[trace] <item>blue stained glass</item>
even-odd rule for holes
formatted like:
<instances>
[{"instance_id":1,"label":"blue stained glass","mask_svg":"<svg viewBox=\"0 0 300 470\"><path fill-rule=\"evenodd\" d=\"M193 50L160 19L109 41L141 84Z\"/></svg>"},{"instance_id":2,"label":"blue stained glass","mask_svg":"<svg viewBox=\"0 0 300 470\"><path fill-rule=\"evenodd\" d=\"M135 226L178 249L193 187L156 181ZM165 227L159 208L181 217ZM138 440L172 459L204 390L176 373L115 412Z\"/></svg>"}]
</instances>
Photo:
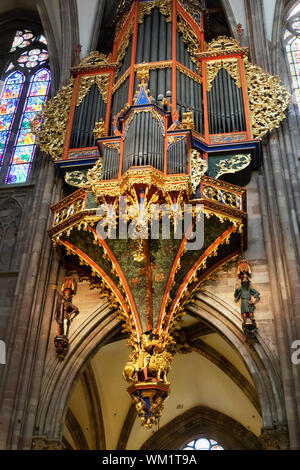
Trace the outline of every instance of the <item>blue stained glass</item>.
<instances>
[{"instance_id":1,"label":"blue stained glass","mask_svg":"<svg viewBox=\"0 0 300 470\"><path fill-rule=\"evenodd\" d=\"M22 84L24 80L24 77L22 73L18 72L15 72L9 76L6 81L7 84L15 83L19 83Z\"/></svg>"},{"instance_id":2,"label":"blue stained glass","mask_svg":"<svg viewBox=\"0 0 300 470\"><path fill-rule=\"evenodd\" d=\"M1 100L0 110L0 114L13 114L15 111L17 104L18 100L16 99L9 99L7 100Z\"/></svg>"},{"instance_id":3,"label":"blue stained glass","mask_svg":"<svg viewBox=\"0 0 300 470\"><path fill-rule=\"evenodd\" d=\"M13 164L30 163L35 148L34 144L29 146L17 146L15 149L13 157Z\"/></svg>"},{"instance_id":4,"label":"blue stained glass","mask_svg":"<svg viewBox=\"0 0 300 470\"><path fill-rule=\"evenodd\" d=\"M30 96L36 96L45 95L47 94L48 86L48 82L36 82L32 84L32 87L30 92Z\"/></svg>"},{"instance_id":5,"label":"blue stained glass","mask_svg":"<svg viewBox=\"0 0 300 470\"><path fill-rule=\"evenodd\" d=\"M24 113L22 122L21 127L22 128L30 128L30 122L35 118L36 114L35 112L26 112L28 113Z\"/></svg>"},{"instance_id":6,"label":"blue stained glass","mask_svg":"<svg viewBox=\"0 0 300 470\"><path fill-rule=\"evenodd\" d=\"M0 132L0 147L4 147L5 146L8 133L8 131L3 131L5 132Z\"/></svg>"},{"instance_id":7,"label":"blue stained glass","mask_svg":"<svg viewBox=\"0 0 300 470\"><path fill-rule=\"evenodd\" d=\"M33 145L35 142L35 136L31 133L29 129L23 128L21 128L21 129L18 136L17 145Z\"/></svg>"},{"instance_id":8,"label":"blue stained glass","mask_svg":"<svg viewBox=\"0 0 300 470\"><path fill-rule=\"evenodd\" d=\"M13 117L13 114L9 114L11 115L1 115L0 118L0 131L9 130L10 128Z\"/></svg>"},{"instance_id":9,"label":"blue stained glass","mask_svg":"<svg viewBox=\"0 0 300 470\"><path fill-rule=\"evenodd\" d=\"M190 450L194 451L201 450L224 450L224 448L218 444L215 440L211 439L203 438L199 438L199 439L192 441L187 444L186 445L183 450Z\"/></svg>"},{"instance_id":10,"label":"blue stained glass","mask_svg":"<svg viewBox=\"0 0 300 470\"><path fill-rule=\"evenodd\" d=\"M6 182L7 184L18 183L23 183L27 181L28 174L30 169L30 164L18 164L16 165L12 165L9 172Z\"/></svg>"},{"instance_id":11,"label":"blue stained glass","mask_svg":"<svg viewBox=\"0 0 300 470\"><path fill-rule=\"evenodd\" d=\"M9 173L6 181L8 184L13 183L19 183L26 182L28 177L35 149L35 137L30 130L30 123L41 109L46 99L48 93L50 82L50 73L47 69L42 69L35 74L31 82L23 115L21 121L16 144L13 154Z\"/></svg>"},{"instance_id":12,"label":"blue stained glass","mask_svg":"<svg viewBox=\"0 0 300 470\"><path fill-rule=\"evenodd\" d=\"M25 110L25 112L31 112L35 111L36 112L41 111L43 105L45 100L45 96L39 96L35 97L29 97L27 103Z\"/></svg>"},{"instance_id":13,"label":"blue stained glass","mask_svg":"<svg viewBox=\"0 0 300 470\"><path fill-rule=\"evenodd\" d=\"M12 83L8 83L10 84L7 84L4 90L2 95L2 99L17 98L18 98L20 92L21 84Z\"/></svg>"},{"instance_id":14,"label":"blue stained glass","mask_svg":"<svg viewBox=\"0 0 300 470\"><path fill-rule=\"evenodd\" d=\"M50 80L50 72L48 70L44 69L43 69L38 72L37 73L34 82L46 81L49 82Z\"/></svg>"}]
</instances>

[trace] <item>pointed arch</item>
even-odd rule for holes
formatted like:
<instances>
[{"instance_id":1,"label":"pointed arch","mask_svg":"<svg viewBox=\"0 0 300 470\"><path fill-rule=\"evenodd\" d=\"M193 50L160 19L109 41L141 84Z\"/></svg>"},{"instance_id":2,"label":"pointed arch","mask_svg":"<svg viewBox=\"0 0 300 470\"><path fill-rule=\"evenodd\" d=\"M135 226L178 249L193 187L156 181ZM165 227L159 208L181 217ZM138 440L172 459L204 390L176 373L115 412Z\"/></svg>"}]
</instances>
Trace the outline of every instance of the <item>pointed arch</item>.
<instances>
[{"instance_id":1,"label":"pointed arch","mask_svg":"<svg viewBox=\"0 0 300 470\"><path fill-rule=\"evenodd\" d=\"M56 440L61 441L63 426L70 396L84 367L90 359L113 335L120 323L110 308L109 302L105 302L97 309L89 314L73 333L70 339L70 354L64 359L63 364L55 357L48 364L46 377L44 377L40 399L37 409L36 426L39 430L39 436L45 436L50 440ZM236 311L225 302L209 293L200 292L194 303L189 305L188 310L212 324L240 353L249 371L257 389L262 412L263 428L272 428L275 422L283 425L286 421L282 395L282 386L273 356L261 337L259 344L252 349L247 345L242 331L240 318Z\"/></svg>"},{"instance_id":2,"label":"pointed arch","mask_svg":"<svg viewBox=\"0 0 300 470\"><path fill-rule=\"evenodd\" d=\"M37 113L41 111L43 105L47 98L51 77L50 70L43 68L37 71L33 76L29 87L25 104L20 122L16 141L13 149L11 161L6 180L7 183L22 183L27 181L36 147L35 143L36 139L32 132L31 133L30 123L35 117Z\"/></svg>"},{"instance_id":3,"label":"pointed arch","mask_svg":"<svg viewBox=\"0 0 300 470\"><path fill-rule=\"evenodd\" d=\"M6 150L10 135L20 99L25 79L24 73L20 71L15 71L10 74L7 77L4 84L0 100L0 169L2 166L3 160Z\"/></svg>"}]
</instances>

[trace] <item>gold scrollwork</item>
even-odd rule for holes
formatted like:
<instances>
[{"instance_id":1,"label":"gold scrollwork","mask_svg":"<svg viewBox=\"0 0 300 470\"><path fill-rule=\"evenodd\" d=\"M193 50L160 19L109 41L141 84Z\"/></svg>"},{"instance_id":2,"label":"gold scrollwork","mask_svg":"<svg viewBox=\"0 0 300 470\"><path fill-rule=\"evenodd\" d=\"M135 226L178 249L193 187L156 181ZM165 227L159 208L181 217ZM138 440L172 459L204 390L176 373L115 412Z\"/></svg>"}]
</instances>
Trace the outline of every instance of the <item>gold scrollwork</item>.
<instances>
[{"instance_id":1,"label":"gold scrollwork","mask_svg":"<svg viewBox=\"0 0 300 470\"><path fill-rule=\"evenodd\" d=\"M83 198L79 198L70 204L55 212L54 217L54 226L59 224L70 217L79 212L84 208L84 200Z\"/></svg>"},{"instance_id":2,"label":"gold scrollwork","mask_svg":"<svg viewBox=\"0 0 300 470\"><path fill-rule=\"evenodd\" d=\"M197 188L201 181L202 176L205 174L208 168L208 164L206 160L203 159L201 155L198 151L194 149L191 153L191 181L193 192L194 193L195 193Z\"/></svg>"},{"instance_id":3,"label":"gold scrollwork","mask_svg":"<svg viewBox=\"0 0 300 470\"><path fill-rule=\"evenodd\" d=\"M212 84L218 73L221 68L224 68L235 81L237 87L241 88L241 78L239 66L237 59L224 59L226 60L210 61L206 65L206 72L207 88L208 92L212 86Z\"/></svg>"},{"instance_id":4,"label":"gold scrollwork","mask_svg":"<svg viewBox=\"0 0 300 470\"><path fill-rule=\"evenodd\" d=\"M191 55L191 60L196 63L198 62L196 58L193 55L199 51L199 48L200 44L198 39L196 35L189 24L187 22L181 15L177 15L177 28L178 32L182 34L183 40L188 46L188 51Z\"/></svg>"},{"instance_id":5,"label":"gold scrollwork","mask_svg":"<svg viewBox=\"0 0 300 470\"><path fill-rule=\"evenodd\" d=\"M37 143L42 151L44 151L49 154L55 161L62 157L66 131L70 115L70 107L74 84L74 78L71 78L68 85L64 86L53 98L47 101L42 110L31 123L31 128L33 133L37 138Z\"/></svg>"},{"instance_id":6,"label":"gold scrollwork","mask_svg":"<svg viewBox=\"0 0 300 470\"><path fill-rule=\"evenodd\" d=\"M216 179L220 177L221 175L229 173L235 173L244 169L250 164L251 160L251 154L246 155L244 154L240 154L238 155L234 155L232 158L228 159L221 160L216 166L220 169L216 176L215 177Z\"/></svg>"},{"instance_id":7,"label":"gold scrollwork","mask_svg":"<svg viewBox=\"0 0 300 470\"><path fill-rule=\"evenodd\" d=\"M132 35L133 29L133 22L132 20L130 25L124 34L122 38L118 49L118 53L116 61L120 65L126 53L126 51L128 47L131 35Z\"/></svg>"},{"instance_id":8,"label":"gold scrollwork","mask_svg":"<svg viewBox=\"0 0 300 470\"><path fill-rule=\"evenodd\" d=\"M95 123L95 127L93 131L95 139L98 139L105 136L105 123L103 119L99 119L101 120Z\"/></svg>"},{"instance_id":9,"label":"gold scrollwork","mask_svg":"<svg viewBox=\"0 0 300 470\"><path fill-rule=\"evenodd\" d=\"M102 178L102 172L103 162L103 158L99 158L96 163L92 168L88 170L87 175L87 180L92 184L98 183Z\"/></svg>"},{"instance_id":10,"label":"gold scrollwork","mask_svg":"<svg viewBox=\"0 0 300 470\"><path fill-rule=\"evenodd\" d=\"M96 84L101 94L103 100L106 104L108 97L108 92L109 80L110 74L98 74L96 75L89 75L81 77L80 83L80 87L77 99L76 106L79 106L86 95L93 84Z\"/></svg>"},{"instance_id":11,"label":"gold scrollwork","mask_svg":"<svg viewBox=\"0 0 300 470\"><path fill-rule=\"evenodd\" d=\"M70 171L65 174L64 178L67 183L72 186L79 187L79 188L87 185L88 181L87 182L87 177L85 173L81 171L77 170L73 171Z\"/></svg>"},{"instance_id":12,"label":"gold scrollwork","mask_svg":"<svg viewBox=\"0 0 300 470\"><path fill-rule=\"evenodd\" d=\"M97 51L91 51L87 56L83 58L78 66L71 69L72 72L78 72L86 70L91 70L100 67L111 65L111 60L110 62L111 56L109 55L107 56Z\"/></svg>"},{"instance_id":13,"label":"gold scrollwork","mask_svg":"<svg viewBox=\"0 0 300 470\"><path fill-rule=\"evenodd\" d=\"M282 85L279 78L263 71L260 67L253 65L246 59L244 59L244 63L248 88L248 94L252 128L253 134L255 138L261 138L268 132L275 128L279 127L281 122L285 117L284 111L286 110L290 102L290 94Z\"/></svg>"},{"instance_id":14,"label":"gold scrollwork","mask_svg":"<svg viewBox=\"0 0 300 470\"><path fill-rule=\"evenodd\" d=\"M193 80L197 83L201 84L202 83L202 79L200 76L193 72L187 69L178 63L177 62L176 67L179 71Z\"/></svg>"},{"instance_id":15,"label":"gold scrollwork","mask_svg":"<svg viewBox=\"0 0 300 470\"><path fill-rule=\"evenodd\" d=\"M209 43L206 46L206 51L217 51L215 50L221 51L226 50L226 49L239 51L241 47L240 46L239 42L235 39L231 37L223 36L218 36L218 37L214 39Z\"/></svg>"},{"instance_id":16,"label":"gold scrollwork","mask_svg":"<svg viewBox=\"0 0 300 470\"><path fill-rule=\"evenodd\" d=\"M195 129L195 125L193 113L192 111L187 111L183 113L182 122L182 127L186 129L196 130Z\"/></svg>"},{"instance_id":17,"label":"gold scrollwork","mask_svg":"<svg viewBox=\"0 0 300 470\"><path fill-rule=\"evenodd\" d=\"M130 73L130 66L126 71L117 81L114 85L112 89L112 93L114 94L126 80L129 77Z\"/></svg>"},{"instance_id":18,"label":"gold scrollwork","mask_svg":"<svg viewBox=\"0 0 300 470\"><path fill-rule=\"evenodd\" d=\"M141 63L143 64L139 64L136 70L136 74L139 81L143 80L146 82L150 81L149 80L149 65L146 63Z\"/></svg>"},{"instance_id":19,"label":"gold scrollwork","mask_svg":"<svg viewBox=\"0 0 300 470\"><path fill-rule=\"evenodd\" d=\"M150 15L153 8L158 7L161 14L168 17L166 18L166 22L171 22L172 20L172 0L153 0L155 1L141 2L139 4L138 22L141 23L139 24L143 23L144 16L149 15Z\"/></svg>"},{"instance_id":20,"label":"gold scrollwork","mask_svg":"<svg viewBox=\"0 0 300 470\"><path fill-rule=\"evenodd\" d=\"M221 190L214 187L209 186L205 186L203 190L203 196L207 199L209 199L229 206L236 209L241 209L242 202L241 197L240 195L226 191Z\"/></svg>"}]
</instances>

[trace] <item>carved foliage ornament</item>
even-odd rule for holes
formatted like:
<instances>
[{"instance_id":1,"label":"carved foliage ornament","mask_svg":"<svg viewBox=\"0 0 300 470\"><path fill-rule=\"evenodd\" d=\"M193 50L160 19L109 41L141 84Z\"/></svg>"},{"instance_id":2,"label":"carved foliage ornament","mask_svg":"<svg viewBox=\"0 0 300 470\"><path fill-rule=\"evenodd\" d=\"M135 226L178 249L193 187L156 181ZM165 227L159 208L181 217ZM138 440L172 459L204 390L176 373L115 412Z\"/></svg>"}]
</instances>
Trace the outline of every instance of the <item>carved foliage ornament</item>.
<instances>
[{"instance_id":1,"label":"carved foliage ornament","mask_svg":"<svg viewBox=\"0 0 300 470\"><path fill-rule=\"evenodd\" d=\"M192 150L191 157L191 181L192 185L193 193L195 193L197 188L200 183L202 177L206 172L208 168L208 165L206 160L202 159L201 153L196 150Z\"/></svg>"},{"instance_id":2,"label":"carved foliage ornament","mask_svg":"<svg viewBox=\"0 0 300 470\"><path fill-rule=\"evenodd\" d=\"M193 54L198 52L199 48L199 42L197 37L186 20L180 15L178 15L177 18L177 30L182 34L183 40L188 46L187 51L192 55L191 60L197 64L198 62L193 55Z\"/></svg>"},{"instance_id":3,"label":"carved foliage ornament","mask_svg":"<svg viewBox=\"0 0 300 470\"><path fill-rule=\"evenodd\" d=\"M65 180L69 185L77 187L82 187L87 185L87 183L88 183L86 174L84 172L77 170L74 171L66 172L65 176Z\"/></svg>"},{"instance_id":4,"label":"carved foliage ornament","mask_svg":"<svg viewBox=\"0 0 300 470\"><path fill-rule=\"evenodd\" d=\"M206 46L205 50L208 51L214 51L219 50L217 51L229 49L230 50L234 49L235 50L240 50L240 45L238 41L231 37L230 38L226 36L219 36L208 44L206 44Z\"/></svg>"},{"instance_id":5,"label":"carved foliage ornament","mask_svg":"<svg viewBox=\"0 0 300 470\"><path fill-rule=\"evenodd\" d=\"M253 65L246 58L244 61L248 90L249 104L251 116L253 134L255 138L260 138L273 129L279 127L280 123L285 117L284 111L287 109L290 101L290 94L282 85L279 78L263 71L260 67Z\"/></svg>"},{"instance_id":6,"label":"carved foliage ornament","mask_svg":"<svg viewBox=\"0 0 300 470\"><path fill-rule=\"evenodd\" d=\"M37 137L37 144L40 146L41 150L51 155L54 160L58 160L62 156L66 131L70 113L70 107L74 83L74 79L71 78L68 85L63 87L57 94L44 105L41 113L39 113L31 124L32 133Z\"/></svg>"},{"instance_id":7,"label":"carved foliage ornament","mask_svg":"<svg viewBox=\"0 0 300 470\"><path fill-rule=\"evenodd\" d=\"M138 21L139 23L143 23L144 16L147 15L151 14L151 12L153 8L158 7L161 14L169 17L165 20L170 23L172 20L172 0L153 0L155 1L141 2L140 1L139 6Z\"/></svg>"},{"instance_id":8,"label":"carved foliage ornament","mask_svg":"<svg viewBox=\"0 0 300 470\"><path fill-rule=\"evenodd\" d=\"M235 81L237 87L241 88L241 79L239 65L237 59L231 59L229 60L221 60L209 62L206 65L206 69L207 91L211 90L212 84L218 73L221 68L224 68Z\"/></svg>"},{"instance_id":9,"label":"carved foliage ornament","mask_svg":"<svg viewBox=\"0 0 300 470\"><path fill-rule=\"evenodd\" d=\"M96 84L101 94L103 101L107 103L108 94L109 80L110 74L98 74L96 75L89 75L81 77L80 84L79 92L78 94L76 106L79 106L93 84Z\"/></svg>"},{"instance_id":10,"label":"carved foliage ornament","mask_svg":"<svg viewBox=\"0 0 300 470\"><path fill-rule=\"evenodd\" d=\"M119 47L116 62L120 65L126 53L126 51L128 47L131 35L132 35L133 29L133 21L131 21L131 23L127 30L124 34L121 40Z\"/></svg>"},{"instance_id":11,"label":"carved foliage ornament","mask_svg":"<svg viewBox=\"0 0 300 470\"><path fill-rule=\"evenodd\" d=\"M111 61L110 62L111 56L109 55L107 56L97 51L91 51L87 56L83 58L78 66L73 68L72 70L77 71L89 69L93 69L98 67L110 65Z\"/></svg>"},{"instance_id":12,"label":"carved foliage ornament","mask_svg":"<svg viewBox=\"0 0 300 470\"><path fill-rule=\"evenodd\" d=\"M232 158L228 159L221 160L216 166L221 169L220 170L215 177L216 179L220 177L221 175L229 173L235 173L244 169L250 164L251 160L251 154L245 155L241 154L239 155L234 155Z\"/></svg>"},{"instance_id":13,"label":"carved foliage ornament","mask_svg":"<svg viewBox=\"0 0 300 470\"><path fill-rule=\"evenodd\" d=\"M95 165L87 172L87 179L90 183L94 184L98 182L102 179L102 175L103 159L101 158L99 158Z\"/></svg>"}]
</instances>

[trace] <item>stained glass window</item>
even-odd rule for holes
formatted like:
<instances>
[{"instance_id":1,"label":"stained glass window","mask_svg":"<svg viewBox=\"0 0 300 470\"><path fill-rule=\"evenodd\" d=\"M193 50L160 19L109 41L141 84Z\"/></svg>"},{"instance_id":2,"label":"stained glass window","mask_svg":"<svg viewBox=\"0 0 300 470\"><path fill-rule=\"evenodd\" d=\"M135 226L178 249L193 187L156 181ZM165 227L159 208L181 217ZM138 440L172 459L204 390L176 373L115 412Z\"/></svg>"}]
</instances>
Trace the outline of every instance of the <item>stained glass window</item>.
<instances>
[{"instance_id":1,"label":"stained glass window","mask_svg":"<svg viewBox=\"0 0 300 470\"><path fill-rule=\"evenodd\" d=\"M0 100L0 180L8 184L13 183L25 183L28 179L36 147L35 142L35 137L31 132L30 123L41 110L43 105L47 98L51 78L48 63L49 58L47 48L47 42L44 35L25 29L17 31L12 45L9 63L4 76L4 84Z\"/></svg>"},{"instance_id":2,"label":"stained glass window","mask_svg":"<svg viewBox=\"0 0 300 470\"><path fill-rule=\"evenodd\" d=\"M30 129L30 123L35 117L37 113L41 111L47 96L50 82L50 72L46 69L42 69L35 73L32 79L27 96L27 97L16 141L13 151L12 158L6 182L9 183L18 183L25 182L29 173L35 149L35 138Z\"/></svg>"},{"instance_id":3,"label":"stained glass window","mask_svg":"<svg viewBox=\"0 0 300 470\"><path fill-rule=\"evenodd\" d=\"M293 94L300 110L300 2L298 2L296 6L292 9L288 17L287 24L287 28L284 34L284 39L291 75L292 78Z\"/></svg>"},{"instance_id":4,"label":"stained glass window","mask_svg":"<svg viewBox=\"0 0 300 470\"><path fill-rule=\"evenodd\" d=\"M188 443L183 449L184 450L189 450L193 451L200 450L223 450L225 449L214 440L209 438L199 438Z\"/></svg>"},{"instance_id":5,"label":"stained glass window","mask_svg":"<svg viewBox=\"0 0 300 470\"><path fill-rule=\"evenodd\" d=\"M1 98L0 105L0 168L2 167L3 159L13 123L18 105L22 90L25 78L21 72L12 72L7 78L4 85Z\"/></svg>"}]
</instances>

